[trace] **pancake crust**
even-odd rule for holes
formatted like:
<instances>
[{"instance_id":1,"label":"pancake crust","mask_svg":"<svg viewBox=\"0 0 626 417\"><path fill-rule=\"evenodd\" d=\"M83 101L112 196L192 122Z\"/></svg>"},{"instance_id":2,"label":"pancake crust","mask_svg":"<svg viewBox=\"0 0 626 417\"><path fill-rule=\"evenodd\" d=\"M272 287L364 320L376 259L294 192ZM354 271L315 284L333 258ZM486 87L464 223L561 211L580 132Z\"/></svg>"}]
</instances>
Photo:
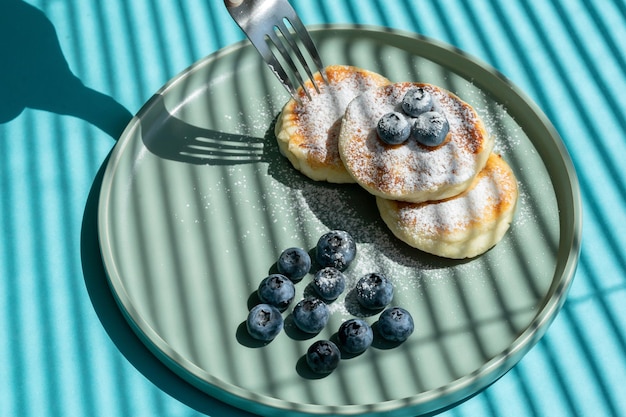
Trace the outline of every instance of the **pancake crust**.
<instances>
[{"instance_id":1,"label":"pancake crust","mask_svg":"<svg viewBox=\"0 0 626 417\"><path fill-rule=\"evenodd\" d=\"M478 175L468 190L453 198L435 202L409 203L377 198L377 204L382 218L395 236L409 245L423 251L443 257L458 259L475 257L485 252L500 241L508 229L513 218L518 197L518 190L516 178L510 167L499 155L491 154L484 169Z\"/></svg>"},{"instance_id":2,"label":"pancake crust","mask_svg":"<svg viewBox=\"0 0 626 417\"><path fill-rule=\"evenodd\" d=\"M342 123L339 138L339 152L344 165L354 180L372 194L389 199L412 202L419 202L445 199L461 193L468 187L484 166L494 146L494 138L488 135L483 123L473 108L449 91L430 84L405 82L387 85L361 95L353 100L347 108ZM434 97L437 110L443 112L447 118L450 126L449 132L442 144L436 147L427 147L410 138L403 144L394 146L386 144L379 139L375 127L381 116L392 111L402 112L401 103L406 92L412 87L422 87Z\"/></svg>"},{"instance_id":3,"label":"pancake crust","mask_svg":"<svg viewBox=\"0 0 626 417\"><path fill-rule=\"evenodd\" d=\"M358 95L390 83L385 77L370 71L353 66L333 65L325 68L328 84L324 83L319 72L313 75L321 90L318 95L309 79L305 84L313 97L307 98L302 87L298 91L300 103L293 99L289 100L282 109L275 126L275 133L281 153L287 157L294 167L313 180L337 183L355 183L354 179L344 168L338 149L338 137L342 118L349 102Z\"/></svg>"}]
</instances>

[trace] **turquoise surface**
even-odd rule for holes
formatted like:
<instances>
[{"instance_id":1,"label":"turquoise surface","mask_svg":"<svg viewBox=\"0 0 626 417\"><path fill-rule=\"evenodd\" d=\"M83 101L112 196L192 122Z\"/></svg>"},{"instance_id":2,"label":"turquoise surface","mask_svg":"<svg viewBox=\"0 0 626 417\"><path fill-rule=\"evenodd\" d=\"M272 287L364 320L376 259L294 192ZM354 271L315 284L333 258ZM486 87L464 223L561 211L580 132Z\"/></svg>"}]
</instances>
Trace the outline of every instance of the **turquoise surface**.
<instances>
[{"instance_id":1,"label":"turquoise surface","mask_svg":"<svg viewBox=\"0 0 626 417\"><path fill-rule=\"evenodd\" d=\"M0 416L219 416L246 415L188 386L150 354L129 327L115 303L106 282L97 241L97 200L104 164L121 131L137 111L165 82L202 57L244 38L219 1L111 0L49 0L33 1L3 0L0 4L0 272L0 374L5 382L0 389ZM576 167L583 194L584 226L580 264L566 303L545 336L510 372L484 391L440 415L451 416L571 416L626 415L623 383L626 379L626 176L621 163L626 152L626 73L626 3L600 0L511 1L323 1L292 1L306 24L351 23L386 26L421 34L451 44L493 66L529 95L552 121L564 141Z\"/></svg>"}]
</instances>

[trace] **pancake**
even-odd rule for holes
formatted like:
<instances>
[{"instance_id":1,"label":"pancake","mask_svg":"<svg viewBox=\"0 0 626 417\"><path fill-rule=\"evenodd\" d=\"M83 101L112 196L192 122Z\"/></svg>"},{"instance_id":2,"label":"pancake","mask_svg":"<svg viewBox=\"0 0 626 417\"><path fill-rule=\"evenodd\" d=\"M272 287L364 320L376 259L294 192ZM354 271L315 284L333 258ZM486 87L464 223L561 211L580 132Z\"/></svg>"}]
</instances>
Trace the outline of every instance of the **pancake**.
<instances>
[{"instance_id":1,"label":"pancake","mask_svg":"<svg viewBox=\"0 0 626 417\"><path fill-rule=\"evenodd\" d=\"M399 201L418 202L444 199L459 194L469 187L477 174L482 170L494 146L494 139L487 132L482 121L473 108L451 92L431 84L404 82L387 85L358 96L348 105L341 126L338 143L340 156L346 169L356 182L376 196ZM401 102L406 92L413 87L421 87L433 96L434 108L445 115L449 124L449 131L442 143L435 147L429 147L421 144L412 138L399 145L390 145L383 142L378 136L376 128L379 119L385 114L393 111L402 112Z\"/></svg>"},{"instance_id":2,"label":"pancake","mask_svg":"<svg viewBox=\"0 0 626 417\"><path fill-rule=\"evenodd\" d=\"M286 156L294 167L313 180L337 183L355 183L354 179L344 168L337 145L341 121L347 106L351 100L362 93L390 83L386 78L376 73L352 66L334 65L325 68L328 84L324 83L320 73L313 74L321 92L317 94L310 80L305 81L306 89L311 92L311 100L306 95L301 86L297 92L300 102L292 99L286 103L277 119L275 133L281 153Z\"/></svg>"},{"instance_id":3,"label":"pancake","mask_svg":"<svg viewBox=\"0 0 626 417\"><path fill-rule=\"evenodd\" d=\"M413 247L438 256L457 259L470 258L480 255L498 243L506 233L513 218L518 197L517 181L514 174L507 163L499 155L491 154L484 169L478 175L468 190L453 198L435 202L411 203L395 201L381 198L376 199L381 217L396 237Z\"/></svg>"}]
</instances>

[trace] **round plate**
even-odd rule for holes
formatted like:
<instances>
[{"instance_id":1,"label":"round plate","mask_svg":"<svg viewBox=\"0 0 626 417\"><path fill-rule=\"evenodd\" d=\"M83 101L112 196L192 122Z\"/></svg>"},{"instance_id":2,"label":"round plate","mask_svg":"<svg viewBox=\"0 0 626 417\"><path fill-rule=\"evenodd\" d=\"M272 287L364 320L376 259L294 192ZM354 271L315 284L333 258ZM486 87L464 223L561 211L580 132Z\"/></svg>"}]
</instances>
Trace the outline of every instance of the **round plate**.
<instances>
[{"instance_id":1,"label":"round plate","mask_svg":"<svg viewBox=\"0 0 626 417\"><path fill-rule=\"evenodd\" d=\"M99 207L100 246L112 290L127 320L151 351L185 380L225 402L258 414L415 415L449 406L481 390L505 373L538 341L562 305L577 264L581 226L581 204L575 172L562 142L544 115L517 88L493 70L453 48L410 34L373 28L329 26L311 30L325 64L351 64L381 73L393 81L428 81L450 90L475 107L496 139L496 149L512 167L520 184L520 199L513 225L501 243L482 256L466 261L444 260L413 249L395 239L380 220L373 198L355 185L332 185L306 179L280 155L273 133L274 119L289 97L249 44L245 41L205 58L174 78L149 100L127 127L112 153L103 179ZM330 306L332 314L328 327L313 338L296 331L286 311L285 331L265 346L248 337L244 323L260 280L273 270L280 251L291 246L313 249L319 236L330 229L347 229L357 241L359 254L347 273L350 287L365 272L384 272L395 282L395 303L411 311L417 329L407 342L393 347L378 340L363 354L342 360L337 370L322 379L310 373L302 357L313 340L333 338L341 321L360 315L374 325L378 316L364 314L356 308L349 291ZM308 277L296 285L298 299L307 291Z\"/></svg>"}]
</instances>

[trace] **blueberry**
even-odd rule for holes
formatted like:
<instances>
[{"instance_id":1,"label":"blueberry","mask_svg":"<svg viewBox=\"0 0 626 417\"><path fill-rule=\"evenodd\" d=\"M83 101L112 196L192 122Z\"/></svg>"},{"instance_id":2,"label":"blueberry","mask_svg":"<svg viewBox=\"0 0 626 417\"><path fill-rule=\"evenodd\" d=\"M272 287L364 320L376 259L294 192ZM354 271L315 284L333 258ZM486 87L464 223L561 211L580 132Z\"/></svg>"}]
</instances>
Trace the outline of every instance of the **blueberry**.
<instances>
[{"instance_id":1,"label":"blueberry","mask_svg":"<svg viewBox=\"0 0 626 417\"><path fill-rule=\"evenodd\" d=\"M414 322L410 313L406 310L400 307L391 307L382 312L378 321L378 330L381 336L388 341L399 342L405 341L414 331Z\"/></svg>"},{"instance_id":2,"label":"blueberry","mask_svg":"<svg viewBox=\"0 0 626 417\"><path fill-rule=\"evenodd\" d=\"M433 111L429 111L419 115L413 124L411 135L419 142L427 146L438 146L444 141L449 131L449 123L445 116L441 113Z\"/></svg>"},{"instance_id":3,"label":"blueberry","mask_svg":"<svg viewBox=\"0 0 626 417\"><path fill-rule=\"evenodd\" d=\"M340 230L333 230L321 236L316 246L316 260L320 266L325 267L331 266L341 271L345 270L356 256L356 244L352 237L347 232Z\"/></svg>"},{"instance_id":4,"label":"blueberry","mask_svg":"<svg viewBox=\"0 0 626 417\"><path fill-rule=\"evenodd\" d=\"M409 122L403 114L396 112L391 112L384 115L378 120L377 127L377 133L381 140L386 143L392 145L398 145L404 142L409 138L411 130L411 126Z\"/></svg>"},{"instance_id":5,"label":"blueberry","mask_svg":"<svg viewBox=\"0 0 626 417\"><path fill-rule=\"evenodd\" d=\"M257 292L260 299L263 303L270 304L276 307L280 311L285 311L295 297L295 287L292 281L282 274L271 274L262 280L258 288Z\"/></svg>"},{"instance_id":6,"label":"blueberry","mask_svg":"<svg viewBox=\"0 0 626 417\"><path fill-rule=\"evenodd\" d=\"M298 281L304 277L309 271L311 267L311 259L308 253L304 249L293 247L283 251L279 257L277 263L278 272L286 276L293 281Z\"/></svg>"},{"instance_id":7,"label":"blueberry","mask_svg":"<svg viewBox=\"0 0 626 417\"><path fill-rule=\"evenodd\" d=\"M293 319L296 326L305 333L319 333L326 325L330 316L330 313L327 305L322 300L313 297L309 297L300 301L294 306L293 313Z\"/></svg>"},{"instance_id":8,"label":"blueberry","mask_svg":"<svg viewBox=\"0 0 626 417\"><path fill-rule=\"evenodd\" d=\"M336 344L328 340L318 340L309 347L306 354L306 361L312 371L319 374L326 374L331 372L336 369L340 361L341 354L339 349Z\"/></svg>"},{"instance_id":9,"label":"blueberry","mask_svg":"<svg viewBox=\"0 0 626 417\"><path fill-rule=\"evenodd\" d=\"M345 289L346 281L345 275L337 269L333 267L326 267L317 271L312 281L312 285L318 295L323 299L329 301L335 300Z\"/></svg>"},{"instance_id":10,"label":"blueberry","mask_svg":"<svg viewBox=\"0 0 626 417\"><path fill-rule=\"evenodd\" d=\"M402 108L407 115L414 117L416 117L423 113L431 110L433 105L432 95L421 87L416 87L408 90L402 100Z\"/></svg>"},{"instance_id":11,"label":"blueberry","mask_svg":"<svg viewBox=\"0 0 626 417\"><path fill-rule=\"evenodd\" d=\"M371 327L368 323L361 319L356 318L354 319L350 319L342 323L338 331L337 336L341 347L348 353L360 353L366 350L373 343L373 332Z\"/></svg>"},{"instance_id":12,"label":"blueberry","mask_svg":"<svg viewBox=\"0 0 626 417\"><path fill-rule=\"evenodd\" d=\"M378 273L368 273L360 278L355 287L356 291L356 297L360 305L365 308L374 310L381 309L390 303L393 298L394 288L392 283L385 275Z\"/></svg>"},{"instance_id":13,"label":"blueberry","mask_svg":"<svg viewBox=\"0 0 626 417\"><path fill-rule=\"evenodd\" d=\"M258 304L251 309L246 320L246 326L249 333L253 338L263 341L269 341L275 338L279 334L283 327L283 318L279 310L274 306L267 304Z\"/></svg>"}]
</instances>

